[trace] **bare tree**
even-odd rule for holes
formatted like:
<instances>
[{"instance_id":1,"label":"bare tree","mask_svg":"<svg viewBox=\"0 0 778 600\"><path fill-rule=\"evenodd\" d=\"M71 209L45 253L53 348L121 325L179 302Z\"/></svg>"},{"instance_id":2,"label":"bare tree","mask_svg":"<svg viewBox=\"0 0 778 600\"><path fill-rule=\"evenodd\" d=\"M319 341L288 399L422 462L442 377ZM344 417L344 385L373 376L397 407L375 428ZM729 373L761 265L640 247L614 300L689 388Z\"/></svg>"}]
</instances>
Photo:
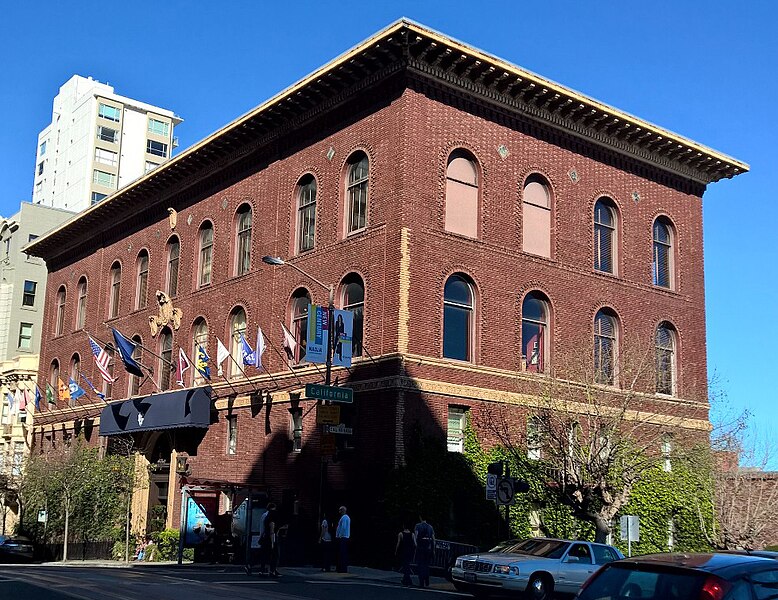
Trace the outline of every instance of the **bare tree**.
<instances>
[{"instance_id":1,"label":"bare tree","mask_svg":"<svg viewBox=\"0 0 778 600\"><path fill-rule=\"evenodd\" d=\"M690 420L699 425L700 419L707 420L707 403L682 401L671 407L665 399L659 399L654 392L658 374L657 359L653 342L625 346L621 356L593 358L596 354L592 347L569 353L543 376L533 375L521 379L521 392L526 395L528 407L526 428L515 421L515 408L492 404L479 420L518 461L526 460L528 455L539 460L550 490L562 504L568 506L575 517L594 526L596 542L604 542L609 534L612 521L628 502L634 486L648 470L662 468L664 462L679 455L681 446L677 434ZM707 442L705 428L701 427L695 433Z\"/></svg>"}]
</instances>

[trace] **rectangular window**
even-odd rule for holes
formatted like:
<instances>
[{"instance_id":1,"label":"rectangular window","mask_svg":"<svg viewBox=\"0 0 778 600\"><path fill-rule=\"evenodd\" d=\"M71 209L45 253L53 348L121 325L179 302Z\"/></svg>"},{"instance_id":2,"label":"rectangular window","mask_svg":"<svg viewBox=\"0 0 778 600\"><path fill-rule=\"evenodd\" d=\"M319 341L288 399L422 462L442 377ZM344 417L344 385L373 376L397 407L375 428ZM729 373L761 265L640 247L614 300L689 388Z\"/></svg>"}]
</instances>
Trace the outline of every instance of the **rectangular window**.
<instances>
[{"instance_id":1,"label":"rectangular window","mask_svg":"<svg viewBox=\"0 0 778 600\"><path fill-rule=\"evenodd\" d=\"M292 450L299 453L302 449L303 416L301 409L298 409L290 414L291 419L290 422L290 426L292 437Z\"/></svg>"},{"instance_id":2,"label":"rectangular window","mask_svg":"<svg viewBox=\"0 0 778 600\"><path fill-rule=\"evenodd\" d=\"M542 443L543 439L542 430L543 430L542 421L536 417L530 417L527 422L527 431L526 435L527 441L527 457L531 460L540 460L542 456Z\"/></svg>"},{"instance_id":3,"label":"rectangular window","mask_svg":"<svg viewBox=\"0 0 778 600\"><path fill-rule=\"evenodd\" d=\"M459 407L448 406L448 413L447 436L447 447L449 452L463 453L464 449L464 434L466 422L466 409Z\"/></svg>"},{"instance_id":4,"label":"rectangular window","mask_svg":"<svg viewBox=\"0 0 778 600\"><path fill-rule=\"evenodd\" d=\"M115 187L116 179L116 175L111 173L98 170L94 170L93 177L93 183L106 187Z\"/></svg>"},{"instance_id":5,"label":"rectangular window","mask_svg":"<svg viewBox=\"0 0 778 600\"><path fill-rule=\"evenodd\" d=\"M672 441L669 436L665 436L662 440L661 445L661 449L663 458L662 465L664 472L671 472L672 470L671 456L672 448Z\"/></svg>"},{"instance_id":6,"label":"rectangular window","mask_svg":"<svg viewBox=\"0 0 778 600\"><path fill-rule=\"evenodd\" d=\"M40 144L39 149L39 156L43 156L46 152L47 146L47 140L45 140Z\"/></svg>"},{"instance_id":7,"label":"rectangular window","mask_svg":"<svg viewBox=\"0 0 778 600\"><path fill-rule=\"evenodd\" d=\"M94 161L100 163L111 166L115 166L118 162L118 154L119 153L100 148L95 148Z\"/></svg>"},{"instance_id":8,"label":"rectangular window","mask_svg":"<svg viewBox=\"0 0 778 600\"><path fill-rule=\"evenodd\" d=\"M152 118L149 118L148 127L148 132L150 133L159 135L167 137L169 134L169 123Z\"/></svg>"},{"instance_id":9,"label":"rectangular window","mask_svg":"<svg viewBox=\"0 0 778 600\"><path fill-rule=\"evenodd\" d=\"M33 325L29 323L20 323L20 327L18 345L18 349L28 350L32 350L32 333Z\"/></svg>"},{"instance_id":10,"label":"rectangular window","mask_svg":"<svg viewBox=\"0 0 778 600\"><path fill-rule=\"evenodd\" d=\"M96 192L92 192L91 199L91 204L93 205L99 202L104 199L107 195L107 194Z\"/></svg>"},{"instance_id":11,"label":"rectangular window","mask_svg":"<svg viewBox=\"0 0 778 600\"><path fill-rule=\"evenodd\" d=\"M15 442L13 448L13 459L11 475L17 477L21 476L23 459L24 455L24 442Z\"/></svg>"},{"instance_id":12,"label":"rectangular window","mask_svg":"<svg viewBox=\"0 0 778 600\"><path fill-rule=\"evenodd\" d=\"M168 144L160 142L153 140L147 140L147 152L151 154L165 158L167 157Z\"/></svg>"},{"instance_id":13,"label":"rectangular window","mask_svg":"<svg viewBox=\"0 0 778 600\"><path fill-rule=\"evenodd\" d=\"M97 139L103 141L112 143L116 143L118 139L118 133L115 129L103 126L97 126Z\"/></svg>"},{"instance_id":14,"label":"rectangular window","mask_svg":"<svg viewBox=\"0 0 778 600\"><path fill-rule=\"evenodd\" d=\"M159 164L151 161L146 161L145 164L145 173L147 173L156 168L160 165Z\"/></svg>"},{"instance_id":15,"label":"rectangular window","mask_svg":"<svg viewBox=\"0 0 778 600\"><path fill-rule=\"evenodd\" d=\"M231 455L235 455L237 451L237 415L231 415L226 418L227 426L227 454Z\"/></svg>"},{"instance_id":16,"label":"rectangular window","mask_svg":"<svg viewBox=\"0 0 778 600\"><path fill-rule=\"evenodd\" d=\"M42 175L44 171L44 161L42 161L38 164L37 173L38 175Z\"/></svg>"},{"instance_id":17,"label":"rectangular window","mask_svg":"<svg viewBox=\"0 0 778 600\"><path fill-rule=\"evenodd\" d=\"M108 120L119 122L121 113L121 109L101 103L99 106L99 110L98 112L99 116Z\"/></svg>"},{"instance_id":18,"label":"rectangular window","mask_svg":"<svg viewBox=\"0 0 778 600\"><path fill-rule=\"evenodd\" d=\"M25 280L24 283L24 289L22 305L25 306L34 306L37 283L33 281Z\"/></svg>"},{"instance_id":19,"label":"rectangular window","mask_svg":"<svg viewBox=\"0 0 778 600\"><path fill-rule=\"evenodd\" d=\"M42 192L42 182L37 182L35 185L35 194L38 195Z\"/></svg>"}]
</instances>

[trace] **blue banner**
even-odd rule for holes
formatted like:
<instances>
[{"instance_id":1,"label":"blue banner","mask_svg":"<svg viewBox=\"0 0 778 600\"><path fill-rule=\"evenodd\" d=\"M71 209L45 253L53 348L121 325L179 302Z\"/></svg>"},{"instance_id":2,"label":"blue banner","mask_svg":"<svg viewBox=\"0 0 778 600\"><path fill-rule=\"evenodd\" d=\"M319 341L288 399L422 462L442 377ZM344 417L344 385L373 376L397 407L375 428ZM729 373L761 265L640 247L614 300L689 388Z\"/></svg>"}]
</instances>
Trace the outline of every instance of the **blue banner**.
<instances>
[{"instance_id":1,"label":"blue banner","mask_svg":"<svg viewBox=\"0 0 778 600\"><path fill-rule=\"evenodd\" d=\"M353 312L346 310L334 310L333 340L333 365L350 367L352 360L353 320Z\"/></svg>"},{"instance_id":2,"label":"blue banner","mask_svg":"<svg viewBox=\"0 0 778 600\"><path fill-rule=\"evenodd\" d=\"M328 307L314 304L309 304L308 309L308 318L305 355L305 360L309 362L322 364L326 363L327 349L329 338Z\"/></svg>"}]
</instances>

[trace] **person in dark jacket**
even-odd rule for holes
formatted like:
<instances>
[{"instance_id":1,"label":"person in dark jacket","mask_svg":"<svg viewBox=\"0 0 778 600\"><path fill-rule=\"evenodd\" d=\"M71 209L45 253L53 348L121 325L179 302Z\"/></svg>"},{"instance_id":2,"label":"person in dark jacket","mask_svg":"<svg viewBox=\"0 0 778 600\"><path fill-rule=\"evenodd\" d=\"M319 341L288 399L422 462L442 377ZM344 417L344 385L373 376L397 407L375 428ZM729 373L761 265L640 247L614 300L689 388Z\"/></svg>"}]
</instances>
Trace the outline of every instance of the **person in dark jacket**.
<instances>
[{"instance_id":1,"label":"person in dark jacket","mask_svg":"<svg viewBox=\"0 0 778 600\"><path fill-rule=\"evenodd\" d=\"M395 555L399 557L401 562L401 571L403 574L402 585L406 587L412 585L411 574L411 565L416 549L415 535L411 532L406 523L403 523L402 530L398 533L395 551Z\"/></svg>"},{"instance_id":2,"label":"person in dark jacket","mask_svg":"<svg viewBox=\"0 0 778 600\"><path fill-rule=\"evenodd\" d=\"M429 587L429 566L434 554L435 542L435 535L434 530L431 525L427 523L423 515L419 515L420 522L415 526L414 534L417 548L416 553L416 561L418 572L420 587Z\"/></svg>"}]
</instances>

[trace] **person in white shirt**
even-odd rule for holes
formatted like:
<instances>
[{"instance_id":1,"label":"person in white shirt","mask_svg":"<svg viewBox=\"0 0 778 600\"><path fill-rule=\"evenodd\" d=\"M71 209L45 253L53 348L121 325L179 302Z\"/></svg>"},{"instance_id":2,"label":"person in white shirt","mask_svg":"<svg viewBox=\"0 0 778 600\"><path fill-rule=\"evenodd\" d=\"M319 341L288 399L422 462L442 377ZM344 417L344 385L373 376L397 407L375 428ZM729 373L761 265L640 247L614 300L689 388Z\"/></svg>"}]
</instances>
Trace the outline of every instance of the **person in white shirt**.
<instances>
[{"instance_id":1,"label":"person in white shirt","mask_svg":"<svg viewBox=\"0 0 778 600\"><path fill-rule=\"evenodd\" d=\"M339 509L340 518L336 530L336 538L338 546L338 562L337 571L344 573L348 572L348 548L350 537L350 518L347 514L347 510L345 506L341 506Z\"/></svg>"}]
</instances>

